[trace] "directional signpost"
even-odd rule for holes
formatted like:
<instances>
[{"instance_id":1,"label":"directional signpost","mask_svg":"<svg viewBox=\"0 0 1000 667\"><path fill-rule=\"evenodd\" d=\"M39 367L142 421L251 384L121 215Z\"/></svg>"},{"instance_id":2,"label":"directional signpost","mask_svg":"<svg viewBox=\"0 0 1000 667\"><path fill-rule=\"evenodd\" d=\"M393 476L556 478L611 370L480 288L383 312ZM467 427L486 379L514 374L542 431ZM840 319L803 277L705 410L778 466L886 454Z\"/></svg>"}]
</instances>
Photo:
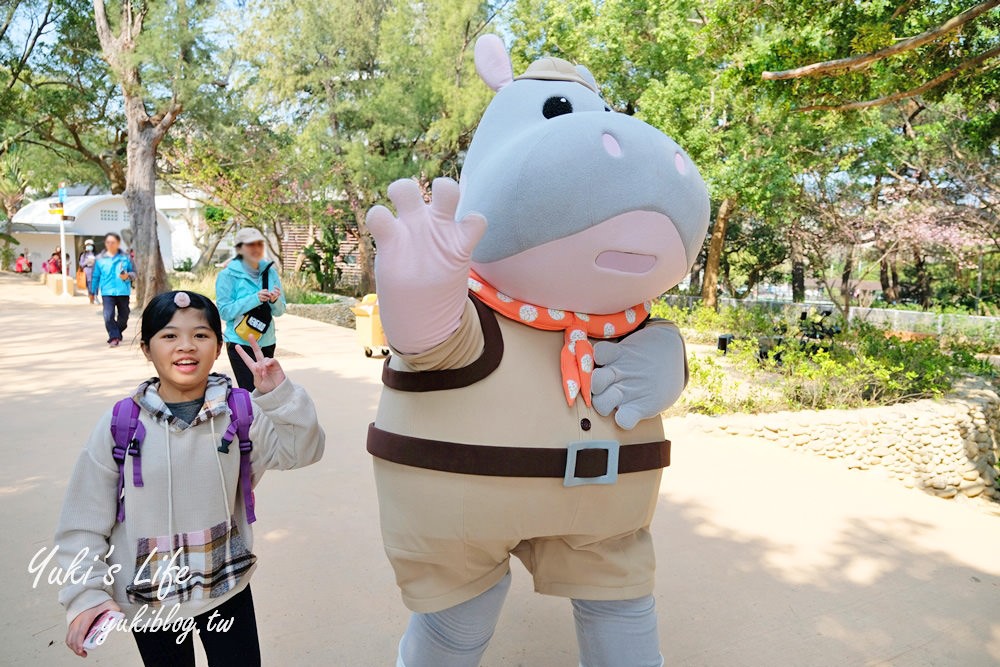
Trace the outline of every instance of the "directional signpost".
<instances>
[{"instance_id":1,"label":"directional signpost","mask_svg":"<svg viewBox=\"0 0 1000 667\"><path fill-rule=\"evenodd\" d=\"M65 214L64 208L66 196L66 182L60 182L58 192L58 205L50 204L50 213L57 213L60 217L60 252L64 254L60 258L60 264L62 268L62 292L63 298L69 298L73 295L68 291L68 262L66 258L66 247L65 225L67 218Z\"/></svg>"}]
</instances>

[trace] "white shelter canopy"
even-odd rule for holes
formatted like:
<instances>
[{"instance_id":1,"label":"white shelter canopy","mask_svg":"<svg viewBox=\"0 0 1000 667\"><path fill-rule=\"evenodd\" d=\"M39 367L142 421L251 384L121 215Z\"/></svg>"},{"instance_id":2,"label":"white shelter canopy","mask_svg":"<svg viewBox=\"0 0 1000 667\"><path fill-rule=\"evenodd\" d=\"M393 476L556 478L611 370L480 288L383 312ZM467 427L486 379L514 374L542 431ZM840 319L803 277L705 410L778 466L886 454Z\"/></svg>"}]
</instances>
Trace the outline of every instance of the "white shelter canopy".
<instances>
[{"instance_id":1,"label":"white shelter canopy","mask_svg":"<svg viewBox=\"0 0 1000 667\"><path fill-rule=\"evenodd\" d=\"M93 238L98 252L101 248L101 238L108 233L114 232L125 238L129 238L130 216L122 195L95 195L91 196L67 196L63 207L64 215L75 218L65 222L68 249L72 259L82 248L83 238ZM58 203L58 198L52 197L33 201L18 211L13 218L13 234L29 252L32 260L47 258L53 247L53 234L58 238L60 221L58 215L50 213L50 204ZM173 266L170 223L163 213L157 209L157 232L162 257L168 272ZM37 263L34 268L39 271Z\"/></svg>"}]
</instances>

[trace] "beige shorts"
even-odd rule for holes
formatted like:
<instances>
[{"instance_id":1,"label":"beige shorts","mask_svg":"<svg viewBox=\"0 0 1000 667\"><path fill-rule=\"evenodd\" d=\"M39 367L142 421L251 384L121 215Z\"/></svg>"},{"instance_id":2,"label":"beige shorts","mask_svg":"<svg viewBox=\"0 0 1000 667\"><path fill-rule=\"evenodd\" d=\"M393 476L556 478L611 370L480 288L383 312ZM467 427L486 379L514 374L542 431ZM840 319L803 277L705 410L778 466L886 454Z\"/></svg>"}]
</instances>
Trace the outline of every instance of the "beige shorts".
<instances>
[{"instance_id":1,"label":"beige shorts","mask_svg":"<svg viewBox=\"0 0 1000 667\"><path fill-rule=\"evenodd\" d=\"M615 485L593 485L565 488L561 479L492 477L456 474L416 468L374 458L384 544L407 608L417 612L431 613L462 603L491 588L508 572L510 554L517 556L532 574L536 592L572 598L602 600L629 599L651 594L654 584L655 557L649 529L658 496L661 469L621 475Z\"/></svg>"}]
</instances>

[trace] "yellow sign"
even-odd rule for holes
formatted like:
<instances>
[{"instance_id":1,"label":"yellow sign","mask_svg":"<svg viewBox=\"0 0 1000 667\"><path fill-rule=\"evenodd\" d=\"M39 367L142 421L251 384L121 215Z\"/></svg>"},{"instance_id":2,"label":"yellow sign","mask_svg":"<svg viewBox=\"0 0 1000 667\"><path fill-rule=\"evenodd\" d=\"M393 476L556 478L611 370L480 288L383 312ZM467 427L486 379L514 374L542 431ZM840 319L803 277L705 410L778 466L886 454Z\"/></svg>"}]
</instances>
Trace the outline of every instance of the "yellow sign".
<instances>
[{"instance_id":1,"label":"yellow sign","mask_svg":"<svg viewBox=\"0 0 1000 667\"><path fill-rule=\"evenodd\" d=\"M49 213L56 215L63 215L64 211L63 204L56 202L51 202L49 205Z\"/></svg>"}]
</instances>

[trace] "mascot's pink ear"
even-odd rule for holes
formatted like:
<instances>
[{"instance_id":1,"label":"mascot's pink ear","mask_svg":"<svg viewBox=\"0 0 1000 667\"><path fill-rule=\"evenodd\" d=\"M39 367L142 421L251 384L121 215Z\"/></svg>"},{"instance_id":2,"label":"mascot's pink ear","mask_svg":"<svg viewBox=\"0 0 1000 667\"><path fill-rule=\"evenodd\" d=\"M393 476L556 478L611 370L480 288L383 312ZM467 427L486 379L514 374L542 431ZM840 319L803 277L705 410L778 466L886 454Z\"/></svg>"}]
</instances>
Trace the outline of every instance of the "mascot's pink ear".
<instances>
[{"instance_id":1,"label":"mascot's pink ear","mask_svg":"<svg viewBox=\"0 0 1000 667\"><path fill-rule=\"evenodd\" d=\"M492 90L497 91L513 82L512 64L502 41L496 34L485 34L478 39L475 46L475 64L477 72L483 80Z\"/></svg>"}]
</instances>

